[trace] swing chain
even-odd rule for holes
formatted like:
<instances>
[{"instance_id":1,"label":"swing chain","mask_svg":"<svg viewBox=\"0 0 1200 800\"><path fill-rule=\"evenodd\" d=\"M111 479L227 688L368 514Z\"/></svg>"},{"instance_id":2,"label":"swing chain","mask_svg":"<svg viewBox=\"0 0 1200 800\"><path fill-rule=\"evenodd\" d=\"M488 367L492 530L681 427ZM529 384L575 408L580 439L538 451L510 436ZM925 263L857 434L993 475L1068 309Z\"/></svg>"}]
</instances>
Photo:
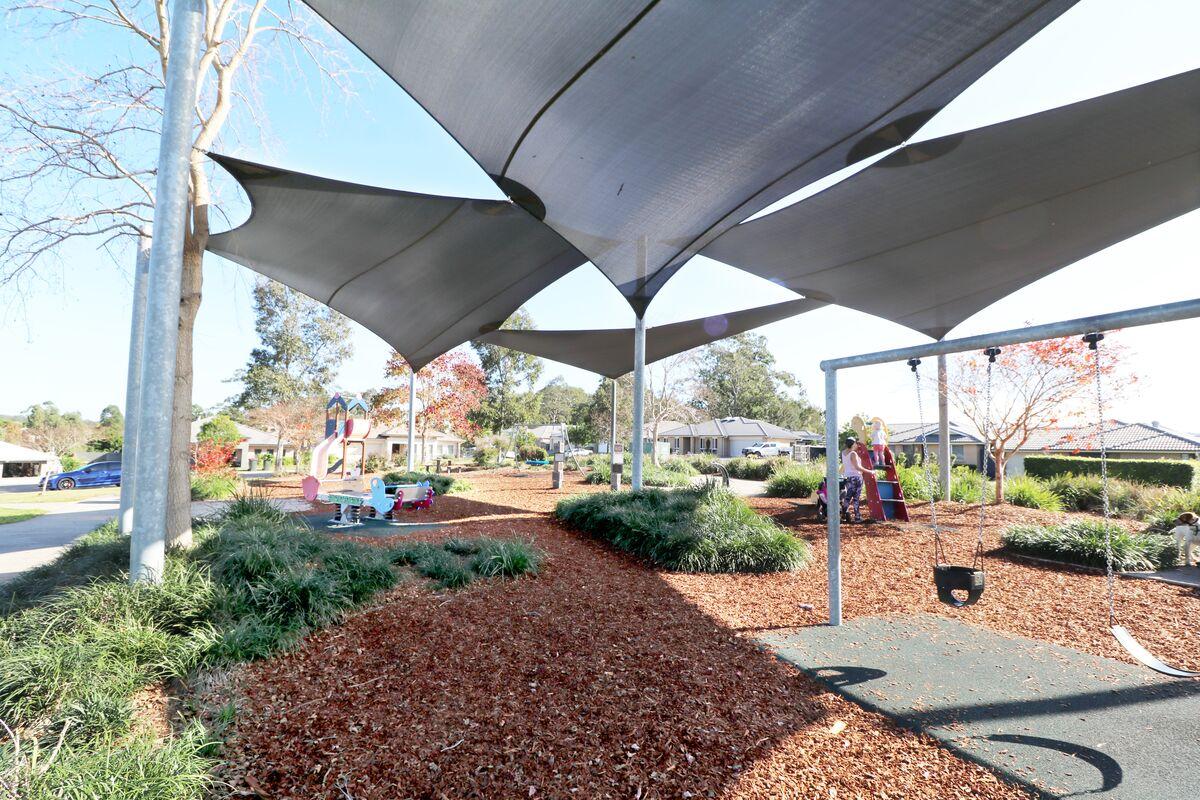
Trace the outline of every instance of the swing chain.
<instances>
[{"instance_id":1,"label":"swing chain","mask_svg":"<svg viewBox=\"0 0 1200 800\"><path fill-rule=\"evenodd\" d=\"M935 566L945 562L945 557L937 517L937 492L929 466L927 443L927 432L925 427L921 383L921 376L917 366L921 363L919 359L914 358L906 362L913 372L916 385L922 459L922 463L926 484L931 494L930 508L931 522L935 539Z\"/></svg>"},{"instance_id":2,"label":"swing chain","mask_svg":"<svg viewBox=\"0 0 1200 800\"><path fill-rule=\"evenodd\" d=\"M987 460L990 456L989 424L993 395L993 366L1001 351L1000 347L989 347L983 353L989 358L986 369L985 398L985 405L982 417L981 433L984 445L984 461L980 492L979 509L979 518L975 553L972 566L977 569L982 567L984 540L984 531L986 522Z\"/></svg>"},{"instance_id":3,"label":"swing chain","mask_svg":"<svg viewBox=\"0 0 1200 800\"><path fill-rule=\"evenodd\" d=\"M1081 337L1088 345L1093 354L1093 369L1096 392L1096 401L1098 422L1097 433L1099 444L1101 475L1101 495L1105 534L1106 573L1108 603L1108 614L1110 627L1116 624L1115 609L1115 578L1113 564L1112 529L1110 521L1110 506L1108 480L1105 409L1102 379L1101 356L1099 343L1104 337L1104 333L1094 332Z\"/></svg>"}]
</instances>

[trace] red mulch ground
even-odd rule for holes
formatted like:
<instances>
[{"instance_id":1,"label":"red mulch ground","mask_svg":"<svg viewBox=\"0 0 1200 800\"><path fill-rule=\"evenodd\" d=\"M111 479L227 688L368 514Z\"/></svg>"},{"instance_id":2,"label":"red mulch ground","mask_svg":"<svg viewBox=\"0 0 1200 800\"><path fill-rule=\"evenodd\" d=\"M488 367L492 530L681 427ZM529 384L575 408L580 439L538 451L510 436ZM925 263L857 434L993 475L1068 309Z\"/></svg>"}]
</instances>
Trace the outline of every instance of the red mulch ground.
<instances>
[{"instance_id":1,"label":"red mulch ground","mask_svg":"<svg viewBox=\"0 0 1200 800\"><path fill-rule=\"evenodd\" d=\"M616 798L705 797L738 798L1020 798L1028 795L948 753L927 737L912 734L842 699L760 650L734 628L806 624L822 618L823 567L819 560L802 577L745 579L664 575L558 526L544 514L564 493L551 492L545 472L523 477L476 473L468 477L476 488L465 496L440 497L428 519L457 519L458 524L423 533L422 538L481 535L530 537L550 556L539 577L481 583L459 592L435 593L416 581L399 588L341 625L310 637L297 652L250 666L241 677L242 696L225 776L240 794L257 790L271 798L522 797ZM901 553L880 530L862 534L890 552L892 564L918 555ZM848 572L867 569L869 558L848 547ZM849 597L864 596L856 581L847 587ZM817 605L815 612L799 612L801 601Z\"/></svg>"}]
</instances>

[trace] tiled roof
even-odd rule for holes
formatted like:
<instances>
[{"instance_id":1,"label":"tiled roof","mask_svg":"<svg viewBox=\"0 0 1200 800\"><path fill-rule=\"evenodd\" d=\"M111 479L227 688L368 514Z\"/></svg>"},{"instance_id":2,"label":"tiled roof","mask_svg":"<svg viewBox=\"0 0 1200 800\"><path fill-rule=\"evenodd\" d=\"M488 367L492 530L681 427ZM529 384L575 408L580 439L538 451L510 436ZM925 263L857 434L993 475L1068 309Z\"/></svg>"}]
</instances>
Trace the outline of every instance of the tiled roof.
<instances>
[{"instance_id":1,"label":"tiled roof","mask_svg":"<svg viewBox=\"0 0 1200 800\"><path fill-rule=\"evenodd\" d=\"M920 423L909 422L905 423L895 423L889 425L889 444L919 444L922 430ZM950 427L950 438L952 443L970 443L981 444L982 442L978 437L965 431L960 427L951 422ZM938 422L929 422L923 425L927 442L936 442L938 433Z\"/></svg>"},{"instance_id":2,"label":"tiled roof","mask_svg":"<svg viewBox=\"0 0 1200 800\"><path fill-rule=\"evenodd\" d=\"M58 457L53 454L43 452L8 442L0 441L0 462L36 462L57 461Z\"/></svg>"},{"instance_id":3,"label":"tiled roof","mask_svg":"<svg viewBox=\"0 0 1200 800\"><path fill-rule=\"evenodd\" d=\"M1153 452L1200 452L1200 439L1142 423L1125 423L1118 420L1112 420L1107 423L1105 434L1106 449L1114 451ZM1098 425L1055 428L1036 432L1022 448L1021 452L1042 451L1065 453L1081 451L1093 452L1099 450Z\"/></svg>"},{"instance_id":4,"label":"tiled roof","mask_svg":"<svg viewBox=\"0 0 1200 800\"><path fill-rule=\"evenodd\" d=\"M407 439L408 432L406 424L389 427L379 430L370 438L402 438ZM435 429L431 429L426 432L425 441L447 441L462 442L466 440L450 432ZM414 439L419 441L422 437L418 429L414 434Z\"/></svg>"},{"instance_id":5,"label":"tiled roof","mask_svg":"<svg viewBox=\"0 0 1200 800\"><path fill-rule=\"evenodd\" d=\"M687 424L670 430L660 431L659 437L690 437L694 436L709 437L755 437L775 439L816 439L816 435L801 431L792 431L771 423L742 417L728 417L692 424Z\"/></svg>"}]
</instances>

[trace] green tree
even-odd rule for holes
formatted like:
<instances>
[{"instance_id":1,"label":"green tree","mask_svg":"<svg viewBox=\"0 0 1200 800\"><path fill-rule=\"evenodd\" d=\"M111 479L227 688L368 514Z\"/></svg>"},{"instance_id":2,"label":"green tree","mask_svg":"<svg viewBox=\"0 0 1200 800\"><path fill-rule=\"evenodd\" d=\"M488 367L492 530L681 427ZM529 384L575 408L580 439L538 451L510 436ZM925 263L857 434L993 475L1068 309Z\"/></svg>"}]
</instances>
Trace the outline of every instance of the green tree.
<instances>
[{"instance_id":1,"label":"green tree","mask_svg":"<svg viewBox=\"0 0 1200 800\"><path fill-rule=\"evenodd\" d=\"M78 412L61 412L53 402L47 401L39 405L32 406L27 410L23 425L26 435L38 449L60 455L66 455L79 448L88 440L88 427Z\"/></svg>"},{"instance_id":2,"label":"green tree","mask_svg":"<svg viewBox=\"0 0 1200 800\"><path fill-rule=\"evenodd\" d=\"M202 443L220 445L227 445L239 442L242 438L235 422L226 415L220 414L204 422L197 433L197 442Z\"/></svg>"},{"instance_id":3,"label":"green tree","mask_svg":"<svg viewBox=\"0 0 1200 800\"><path fill-rule=\"evenodd\" d=\"M542 373L543 366L541 358L492 344L472 342L484 373L488 394L482 405L472 415L472 422L495 433L515 425L533 423L539 410L539 396L530 389ZM535 326L528 312L522 307L506 321L501 328L513 330L533 330Z\"/></svg>"},{"instance_id":4,"label":"green tree","mask_svg":"<svg viewBox=\"0 0 1200 800\"><path fill-rule=\"evenodd\" d=\"M88 447L93 450L109 452L122 450L123 442L123 433L124 419L123 414L118 406L110 404L101 411L99 419L99 425L95 432L93 439L89 441Z\"/></svg>"},{"instance_id":5,"label":"green tree","mask_svg":"<svg viewBox=\"0 0 1200 800\"><path fill-rule=\"evenodd\" d=\"M589 400L588 392L582 388L568 384L563 377L559 376L546 383L537 393L539 409L543 422L571 422L578 407L587 404Z\"/></svg>"},{"instance_id":6,"label":"green tree","mask_svg":"<svg viewBox=\"0 0 1200 800\"><path fill-rule=\"evenodd\" d=\"M807 401L802 384L795 375L775 369L775 359L768 347L766 338L760 334L745 333L705 346L698 355L697 386L693 405L707 416L714 418L737 416L764 420L790 428L813 427L819 424L822 413Z\"/></svg>"},{"instance_id":7,"label":"green tree","mask_svg":"<svg viewBox=\"0 0 1200 800\"><path fill-rule=\"evenodd\" d=\"M351 355L349 323L342 315L302 294L273 281L260 278L254 288L256 320L255 326L262 345L253 349L246 366L236 377L245 387L232 404L242 409L259 408L308 396L327 393L341 363Z\"/></svg>"},{"instance_id":8,"label":"green tree","mask_svg":"<svg viewBox=\"0 0 1200 800\"><path fill-rule=\"evenodd\" d=\"M193 403L191 407L191 421L195 421L205 416L205 409L200 404Z\"/></svg>"}]
</instances>

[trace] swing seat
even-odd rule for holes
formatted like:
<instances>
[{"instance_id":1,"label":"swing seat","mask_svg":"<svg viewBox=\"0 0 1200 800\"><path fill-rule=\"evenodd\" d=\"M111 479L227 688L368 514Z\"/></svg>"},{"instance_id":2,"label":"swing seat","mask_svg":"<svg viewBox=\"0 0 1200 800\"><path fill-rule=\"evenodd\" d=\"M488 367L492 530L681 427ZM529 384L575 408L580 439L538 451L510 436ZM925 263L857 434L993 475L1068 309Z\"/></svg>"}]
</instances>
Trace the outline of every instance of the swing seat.
<instances>
[{"instance_id":1,"label":"swing seat","mask_svg":"<svg viewBox=\"0 0 1200 800\"><path fill-rule=\"evenodd\" d=\"M942 603L958 608L974 605L983 594L985 585L985 574L983 569L967 566L960 566L945 564L937 564L934 568L934 577L938 598ZM953 591L962 591L968 594L964 600L954 595Z\"/></svg>"},{"instance_id":2,"label":"swing seat","mask_svg":"<svg viewBox=\"0 0 1200 800\"><path fill-rule=\"evenodd\" d=\"M1167 664L1156 657L1140 644L1124 626L1113 625L1110 630L1118 642L1125 650L1139 662L1153 670L1172 677L1189 678L1200 677L1200 672L1178 669Z\"/></svg>"}]
</instances>

